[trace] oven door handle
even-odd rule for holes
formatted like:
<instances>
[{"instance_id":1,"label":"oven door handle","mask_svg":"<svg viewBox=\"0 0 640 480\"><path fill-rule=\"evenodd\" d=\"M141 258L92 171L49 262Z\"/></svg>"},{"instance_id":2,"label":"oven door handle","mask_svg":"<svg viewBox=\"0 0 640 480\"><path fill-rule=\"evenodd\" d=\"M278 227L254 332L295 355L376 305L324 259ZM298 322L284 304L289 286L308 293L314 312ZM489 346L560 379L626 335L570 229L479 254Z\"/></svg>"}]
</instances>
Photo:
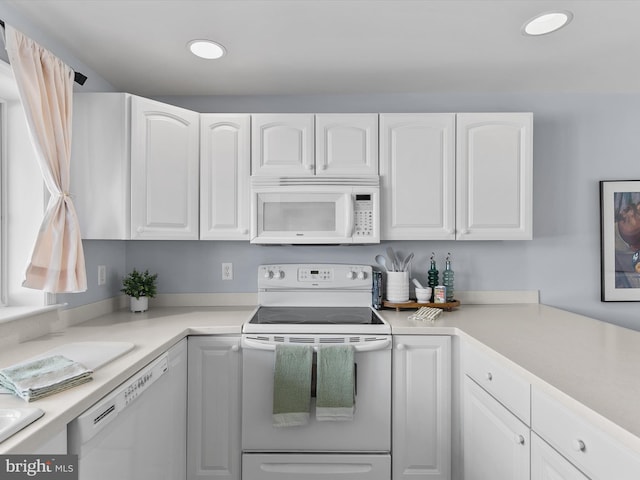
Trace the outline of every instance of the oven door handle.
<instances>
[{"instance_id":1,"label":"oven door handle","mask_svg":"<svg viewBox=\"0 0 640 480\"><path fill-rule=\"evenodd\" d=\"M246 337L242 337L241 342L242 349L249 349L269 351L275 351L277 345L283 345L283 343L258 340ZM389 348L391 344L391 338L385 338L383 339L379 339L368 341L365 343L353 345L356 352L363 352L381 350ZM314 351L318 351L319 344L312 344ZM287 345L308 345L304 343L298 344L284 344ZM322 344L325 345L345 345L343 344Z\"/></svg>"}]
</instances>

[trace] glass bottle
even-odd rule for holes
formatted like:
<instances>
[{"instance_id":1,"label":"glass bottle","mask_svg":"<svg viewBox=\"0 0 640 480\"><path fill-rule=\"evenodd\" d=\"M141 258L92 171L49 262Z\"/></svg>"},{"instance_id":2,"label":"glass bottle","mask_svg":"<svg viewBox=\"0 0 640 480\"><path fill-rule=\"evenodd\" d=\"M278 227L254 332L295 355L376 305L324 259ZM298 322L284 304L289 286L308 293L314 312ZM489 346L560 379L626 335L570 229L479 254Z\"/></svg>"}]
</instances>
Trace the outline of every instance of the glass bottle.
<instances>
[{"instance_id":1,"label":"glass bottle","mask_svg":"<svg viewBox=\"0 0 640 480\"><path fill-rule=\"evenodd\" d=\"M432 294L434 287L439 286L439 273L436 267L435 255L432 251L432 255L430 259L430 267L427 273L428 282L428 286L432 288Z\"/></svg>"},{"instance_id":2,"label":"glass bottle","mask_svg":"<svg viewBox=\"0 0 640 480\"><path fill-rule=\"evenodd\" d=\"M445 269L443 272L443 283L446 288L446 301L451 303L454 299L454 273L451 267L450 253L449 252L445 260Z\"/></svg>"}]
</instances>

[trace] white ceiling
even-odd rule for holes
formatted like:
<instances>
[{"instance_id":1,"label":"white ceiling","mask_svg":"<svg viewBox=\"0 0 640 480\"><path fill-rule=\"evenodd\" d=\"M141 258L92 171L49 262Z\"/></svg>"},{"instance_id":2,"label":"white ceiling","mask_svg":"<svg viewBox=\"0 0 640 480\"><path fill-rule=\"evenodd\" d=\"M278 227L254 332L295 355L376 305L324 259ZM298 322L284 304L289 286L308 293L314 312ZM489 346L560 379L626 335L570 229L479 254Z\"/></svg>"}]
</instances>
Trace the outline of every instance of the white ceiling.
<instances>
[{"instance_id":1,"label":"white ceiling","mask_svg":"<svg viewBox=\"0 0 640 480\"><path fill-rule=\"evenodd\" d=\"M439 92L640 92L640 0L173 0L3 0L118 89L142 95L220 95ZM572 11L574 18L568 26L553 34L537 37L521 35L522 23L539 13L559 8ZM219 61L197 59L187 51L186 43L194 38L208 38L222 43L229 53Z\"/></svg>"}]
</instances>

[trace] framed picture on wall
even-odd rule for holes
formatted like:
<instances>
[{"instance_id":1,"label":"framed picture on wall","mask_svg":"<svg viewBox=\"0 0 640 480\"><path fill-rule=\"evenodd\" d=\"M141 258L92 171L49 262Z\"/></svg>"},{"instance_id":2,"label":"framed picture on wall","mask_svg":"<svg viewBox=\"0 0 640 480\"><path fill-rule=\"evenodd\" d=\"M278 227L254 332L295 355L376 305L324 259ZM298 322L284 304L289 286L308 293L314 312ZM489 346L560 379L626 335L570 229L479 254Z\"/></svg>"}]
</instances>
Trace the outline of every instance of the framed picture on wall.
<instances>
[{"instance_id":1,"label":"framed picture on wall","mask_svg":"<svg viewBox=\"0 0 640 480\"><path fill-rule=\"evenodd\" d=\"M640 181L600 181L601 222L601 301L640 301Z\"/></svg>"}]
</instances>

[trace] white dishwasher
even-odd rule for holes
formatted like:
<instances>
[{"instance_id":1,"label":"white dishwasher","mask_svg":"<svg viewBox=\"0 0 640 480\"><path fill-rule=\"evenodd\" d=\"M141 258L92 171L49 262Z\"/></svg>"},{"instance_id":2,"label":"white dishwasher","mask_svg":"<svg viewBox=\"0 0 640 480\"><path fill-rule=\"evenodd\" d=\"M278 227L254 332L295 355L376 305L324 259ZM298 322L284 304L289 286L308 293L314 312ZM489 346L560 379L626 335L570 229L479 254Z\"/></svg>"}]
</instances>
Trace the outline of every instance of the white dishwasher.
<instances>
[{"instance_id":1,"label":"white dishwasher","mask_svg":"<svg viewBox=\"0 0 640 480\"><path fill-rule=\"evenodd\" d=\"M69 424L68 429L68 453L78 455L79 480L184 480L186 475L186 417L187 343L184 339L157 358Z\"/></svg>"}]
</instances>

